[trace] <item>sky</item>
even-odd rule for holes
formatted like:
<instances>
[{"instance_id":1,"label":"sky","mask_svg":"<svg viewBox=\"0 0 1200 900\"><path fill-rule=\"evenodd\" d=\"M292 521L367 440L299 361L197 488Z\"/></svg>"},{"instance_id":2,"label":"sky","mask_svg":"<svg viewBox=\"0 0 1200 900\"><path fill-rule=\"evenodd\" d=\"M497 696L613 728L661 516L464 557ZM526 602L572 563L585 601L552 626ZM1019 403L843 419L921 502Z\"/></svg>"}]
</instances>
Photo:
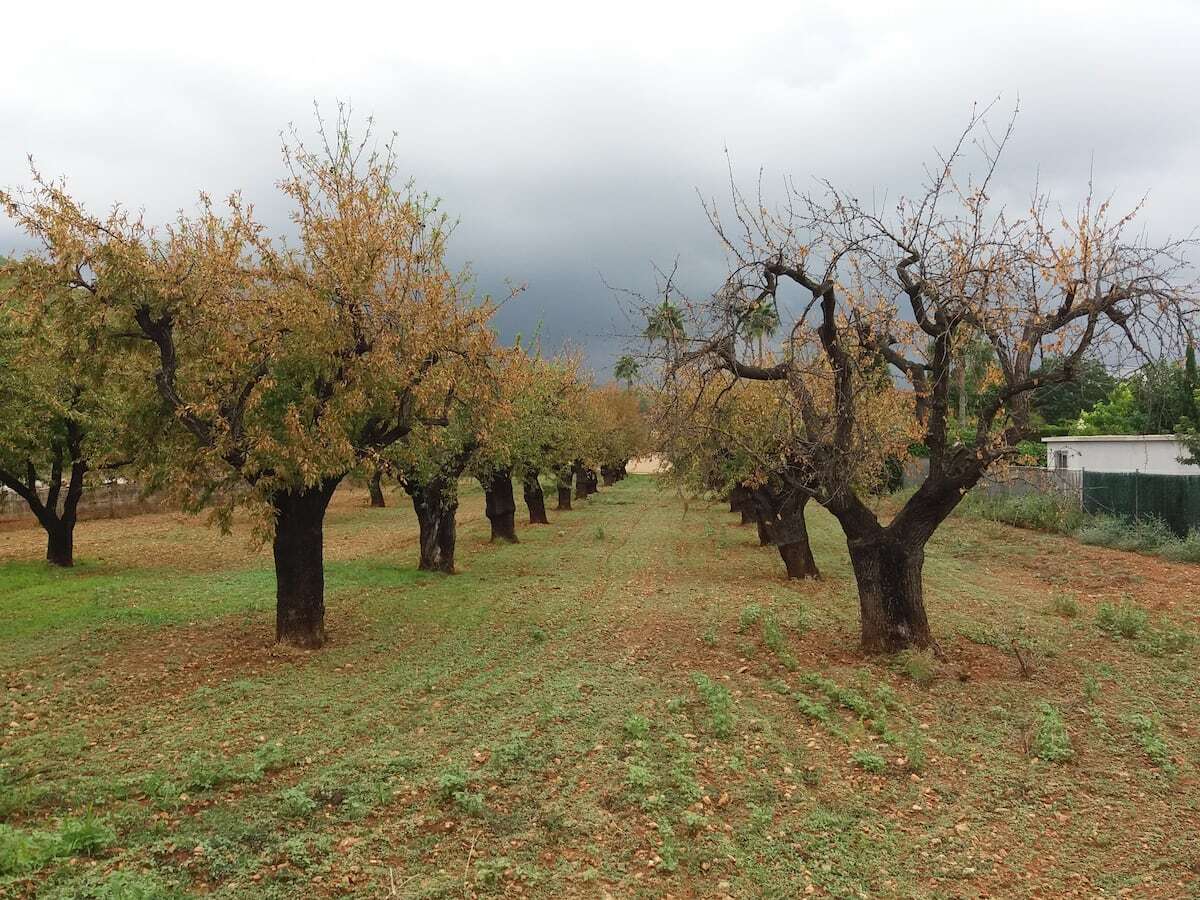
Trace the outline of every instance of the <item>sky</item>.
<instances>
[{"instance_id":1,"label":"sky","mask_svg":"<svg viewBox=\"0 0 1200 900\"><path fill-rule=\"evenodd\" d=\"M45 175L66 176L72 191L96 211L121 202L160 222L193 208L200 190L218 198L240 188L267 224L285 231L287 209L272 187L281 173L280 132L293 122L303 132L312 128L314 102L330 117L341 100L397 138L401 168L460 221L452 243L452 260L473 266L481 293L504 294L506 281L527 286L497 317L503 338L539 333L548 350L567 342L582 347L602 379L638 327L625 316L619 289L653 294L656 268L677 264L684 289L702 295L720 286L725 260L699 198L727 199L730 167L738 184L753 188L761 169L769 191L787 176L802 185L825 178L864 197L894 197L919 188L924 167L956 139L975 105L994 101L1000 126L1019 103L1016 131L1000 171L997 189L1020 203L1037 181L1068 207L1081 200L1091 176L1099 192L1125 205L1147 195L1142 221L1156 236L1186 235L1200 223L1200 2L820 3L463 3L411 4L208 2L202 4L57 2L6 7L0 73L0 186L26 185L30 153ZM0 254L22 253L30 244L0 219Z\"/></svg>"}]
</instances>

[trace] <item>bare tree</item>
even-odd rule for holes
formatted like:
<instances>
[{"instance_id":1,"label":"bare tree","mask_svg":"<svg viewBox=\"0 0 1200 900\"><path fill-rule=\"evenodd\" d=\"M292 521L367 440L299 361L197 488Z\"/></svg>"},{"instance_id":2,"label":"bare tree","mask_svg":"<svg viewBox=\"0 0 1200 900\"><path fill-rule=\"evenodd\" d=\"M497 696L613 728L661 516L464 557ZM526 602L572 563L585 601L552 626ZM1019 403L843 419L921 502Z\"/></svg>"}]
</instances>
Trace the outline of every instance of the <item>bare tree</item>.
<instances>
[{"instance_id":1,"label":"bare tree","mask_svg":"<svg viewBox=\"0 0 1200 900\"><path fill-rule=\"evenodd\" d=\"M882 212L825 182L815 194L788 185L783 205L769 209L761 190L751 199L732 186L732 220L727 224L711 203L705 209L730 258L729 277L711 299L693 303L668 282L647 314L662 320L667 309L682 320L668 340L650 340L668 381L687 369L779 384L796 415L785 477L833 513L845 533L859 592L862 646L867 652L894 652L911 646L938 649L926 614L922 584L923 551L934 532L989 469L1016 455L1016 443L1032 435L1029 418L1031 392L1047 383L1072 381L1086 354L1153 354L1174 345L1195 310L1185 257L1194 239L1152 241L1132 227L1140 206L1118 216L1090 188L1078 209L1068 214L1036 186L1027 212L1014 216L988 194L1014 121L999 135L991 133L982 113L974 115L952 150L930 169L922 192ZM929 475L889 522L882 521L864 499L860 475L873 406L863 402L864 392L883 374L910 390L912 421L929 453ZM972 436L951 434L949 400L958 349L968 338L986 341L995 356L995 383L980 403ZM785 335L773 360L747 362L736 353L763 306L775 310ZM1051 372L1034 369L1040 353L1055 354L1063 363Z\"/></svg>"}]
</instances>

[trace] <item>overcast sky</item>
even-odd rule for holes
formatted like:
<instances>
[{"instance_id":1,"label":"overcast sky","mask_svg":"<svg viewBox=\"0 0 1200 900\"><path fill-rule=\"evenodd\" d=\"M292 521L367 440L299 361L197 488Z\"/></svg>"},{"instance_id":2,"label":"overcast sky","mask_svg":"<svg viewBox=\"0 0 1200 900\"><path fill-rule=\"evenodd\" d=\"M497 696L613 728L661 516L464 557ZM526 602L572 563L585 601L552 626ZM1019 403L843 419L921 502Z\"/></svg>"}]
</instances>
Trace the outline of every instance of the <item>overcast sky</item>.
<instances>
[{"instance_id":1,"label":"overcast sky","mask_svg":"<svg viewBox=\"0 0 1200 900\"><path fill-rule=\"evenodd\" d=\"M1024 196L1037 175L1068 205L1083 195L1092 165L1098 190L1128 200L1150 192L1144 220L1158 235L1188 233L1200 220L1200 2L814 3L763 4L565 3L408 4L210 2L178 5L157 3L23 3L6 5L0 70L0 184L16 188L27 181L26 154L48 175L66 174L74 191L97 211L118 200L162 221L193 205L198 190L220 196L239 188L256 201L262 218L283 227L284 211L271 186L279 174L279 131L291 122L310 128L314 100L331 112L339 98L399 137L402 166L461 221L452 250L456 261L471 261L483 291L502 292L505 278L529 284L526 294L504 309L498 321L505 338L538 325L550 347L566 339L586 346L597 373L605 377L627 327L606 284L650 292L654 266L678 259L687 287L705 293L719 283L723 259L696 198L727 193L726 146L740 181L752 186L761 165L768 180L828 178L864 195L894 195L920 182L922 165L955 138L976 103L1000 97L1002 119L1019 97L1021 112L1002 176L1002 188ZM0 221L0 254L28 246L7 221Z\"/></svg>"}]
</instances>

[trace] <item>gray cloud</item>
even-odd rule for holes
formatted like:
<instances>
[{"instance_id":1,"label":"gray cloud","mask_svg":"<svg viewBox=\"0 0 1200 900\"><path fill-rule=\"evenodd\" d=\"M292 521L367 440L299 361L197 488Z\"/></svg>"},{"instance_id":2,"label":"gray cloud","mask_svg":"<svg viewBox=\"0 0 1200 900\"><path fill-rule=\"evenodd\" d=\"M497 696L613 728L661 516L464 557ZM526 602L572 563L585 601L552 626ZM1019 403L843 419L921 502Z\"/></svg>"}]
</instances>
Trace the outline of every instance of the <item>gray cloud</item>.
<instances>
[{"instance_id":1,"label":"gray cloud","mask_svg":"<svg viewBox=\"0 0 1200 900\"><path fill-rule=\"evenodd\" d=\"M1019 204L1037 176L1069 205L1082 195L1093 163L1097 186L1125 204L1150 191L1145 220L1156 232L1186 233L1195 225L1200 141L1199 10L1191 3L1028 3L993 10L962 3L837 4L725 5L712 14L696 6L646 4L573 11L565 4L504 9L451 5L418 15L396 6L376 9L218 4L207 18L176 22L163 19L162 4L53 11L74 25L68 32L37 10L17 11L10 33L21 37L0 63L7 89L0 98L0 183L13 187L25 182L24 156L32 152L47 174L67 174L75 190L97 209L119 200L164 220L205 190L218 196L241 187L269 223L285 227L285 210L270 188L278 172L278 131L292 121L308 129L314 99L328 109L341 97L397 135L404 166L460 220L454 257L473 263L482 290L502 292L505 278L530 285L497 319L506 337L540 328L547 346L566 340L587 346L592 364L604 375L628 327L604 282L649 292L655 264L679 259L686 285L703 292L716 284L723 262L695 193L721 198L727 189L726 146L739 181L751 185L764 166L767 186L825 176L865 196L892 197L919 184L922 165L957 135L974 102L1001 96L999 120L1019 97L1022 113L997 189ZM0 252L24 248L22 238L0 222Z\"/></svg>"}]
</instances>

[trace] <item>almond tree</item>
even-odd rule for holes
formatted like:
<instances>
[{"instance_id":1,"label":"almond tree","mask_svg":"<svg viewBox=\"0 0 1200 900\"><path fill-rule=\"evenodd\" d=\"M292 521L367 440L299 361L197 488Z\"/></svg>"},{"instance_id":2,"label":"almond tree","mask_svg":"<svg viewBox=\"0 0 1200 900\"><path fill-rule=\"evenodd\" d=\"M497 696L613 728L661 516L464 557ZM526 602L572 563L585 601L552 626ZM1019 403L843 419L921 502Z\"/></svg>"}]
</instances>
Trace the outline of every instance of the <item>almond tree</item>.
<instances>
[{"instance_id":1,"label":"almond tree","mask_svg":"<svg viewBox=\"0 0 1200 900\"><path fill-rule=\"evenodd\" d=\"M1012 127L994 139L977 117L954 149L932 170L924 191L880 212L831 185L814 195L791 187L781 208L769 208L765 199L733 193L734 228L709 206L710 218L730 257L729 278L710 301L691 303L674 293L667 299L688 313L679 335L658 344L668 372L681 366L720 368L738 378L784 385L805 441L805 453L787 471L788 481L830 509L845 533L859 592L862 647L869 652L893 652L909 647L937 647L925 610L922 576L925 544L986 471L1016 455L1018 442L1030 434L1030 394L1046 383L1070 381L1089 352L1113 358L1125 352L1154 353L1178 341L1184 320L1194 315L1193 293L1183 279L1189 241L1153 242L1132 224L1137 210L1118 216L1089 192L1073 212L1063 212L1037 191L1025 214L1012 214L992 199L993 176ZM863 391L881 372L903 381L913 391L912 418L929 452L929 475L890 521L881 521L855 483L861 422L870 409L859 400ZM962 440L948 428L954 352L964 332L991 344L1000 379L978 411L974 435ZM785 337L778 360L760 365L737 356L748 316L765 304L777 311ZM1035 372L1034 361L1043 354L1060 357L1062 366L1051 372ZM973 146L981 155L971 178L967 156ZM825 393L812 391L813 378L826 383Z\"/></svg>"},{"instance_id":2,"label":"almond tree","mask_svg":"<svg viewBox=\"0 0 1200 900\"><path fill-rule=\"evenodd\" d=\"M203 197L199 213L158 233L120 208L104 220L89 216L59 187L36 178L33 189L12 203L17 221L49 246L73 242L85 248L86 262L77 273L76 286L91 294L95 316L123 315L129 352L149 360L158 401L171 427L137 461L150 487L167 489L190 509L214 503L219 523L227 527L234 506L248 507L262 537L272 540L277 581L276 639L305 648L324 644L323 518L331 496L346 473L407 435L418 422L443 420L455 367L487 351L491 305L473 303L464 275L450 272L443 259L450 225L431 200L397 181L393 145L369 150L370 135L355 143L343 114L331 134L322 125L320 147L311 149L293 133L283 152L287 172L278 187L292 203L297 243L269 237L239 195L222 215Z\"/></svg>"},{"instance_id":3,"label":"almond tree","mask_svg":"<svg viewBox=\"0 0 1200 900\"><path fill-rule=\"evenodd\" d=\"M0 483L23 499L47 534L47 562L64 568L74 565L74 534L79 504L89 480L118 467L129 420L137 416L125 382L135 374L124 370L110 355L99 351L101 335L85 327L87 294L68 285L80 259L68 249L68 257L56 256L54 247L0 268Z\"/></svg>"}]
</instances>

